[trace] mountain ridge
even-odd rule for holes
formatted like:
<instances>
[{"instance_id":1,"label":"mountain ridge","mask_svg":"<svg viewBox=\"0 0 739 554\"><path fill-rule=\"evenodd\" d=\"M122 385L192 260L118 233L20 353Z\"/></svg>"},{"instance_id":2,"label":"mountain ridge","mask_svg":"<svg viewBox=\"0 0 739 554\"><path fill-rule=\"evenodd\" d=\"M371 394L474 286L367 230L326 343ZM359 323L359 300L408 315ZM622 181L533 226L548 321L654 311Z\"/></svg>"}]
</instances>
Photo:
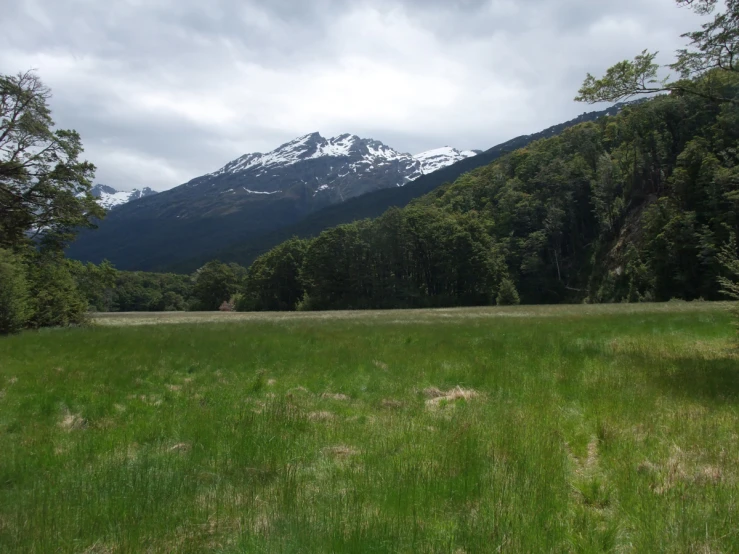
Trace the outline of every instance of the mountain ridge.
<instances>
[{"instance_id":1,"label":"mountain ridge","mask_svg":"<svg viewBox=\"0 0 739 554\"><path fill-rule=\"evenodd\" d=\"M296 138L267 153L249 153L233 160L214 172L197 177L177 187L118 207L110 212L94 233L83 232L68 250L69 257L96 262L106 258L122 269L154 269L190 256L205 255L221 246L256 236L293 223L318 210L377 190L401 187L422 176L463 159L473 158L476 152L445 147L418 154L419 158L395 150L379 141L346 134L326 139L316 132Z\"/></svg>"}]
</instances>

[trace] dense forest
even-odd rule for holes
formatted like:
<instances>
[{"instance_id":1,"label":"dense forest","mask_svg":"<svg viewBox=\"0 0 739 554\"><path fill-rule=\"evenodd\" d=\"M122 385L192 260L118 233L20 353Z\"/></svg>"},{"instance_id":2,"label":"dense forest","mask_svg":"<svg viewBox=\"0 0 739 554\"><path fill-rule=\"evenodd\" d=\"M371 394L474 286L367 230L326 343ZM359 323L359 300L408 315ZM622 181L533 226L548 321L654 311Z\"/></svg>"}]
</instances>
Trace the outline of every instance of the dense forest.
<instances>
[{"instance_id":1,"label":"dense forest","mask_svg":"<svg viewBox=\"0 0 739 554\"><path fill-rule=\"evenodd\" d=\"M673 298L714 300L721 298L719 254L739 230L739 107L687 94L671 93L625 109L619 115L572 127L556 137L540 140L488 166L473 171L400 209L391 209L379 218L339 226L325 231L313 240L290 240L256 260L249 270L240 307L258 310L295 309L328 309L411 307L492 304L512 283L522 303L662 301ZM733 85L725 84L724 96L737 95ZM507 293L500 298L504 303L514 297Z\"/></svg>"}]
</instances>

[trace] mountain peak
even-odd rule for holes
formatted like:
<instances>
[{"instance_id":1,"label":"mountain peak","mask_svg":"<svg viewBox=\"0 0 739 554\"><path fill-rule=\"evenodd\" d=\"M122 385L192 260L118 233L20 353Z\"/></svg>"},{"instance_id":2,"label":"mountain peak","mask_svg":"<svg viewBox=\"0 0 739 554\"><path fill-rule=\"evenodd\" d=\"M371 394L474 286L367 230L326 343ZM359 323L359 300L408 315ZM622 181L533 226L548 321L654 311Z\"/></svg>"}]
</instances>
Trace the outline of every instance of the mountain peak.
<instances>
[{"instance_id":1,"label":"mountain peak","mask_svg":"<svg viewBox=\"0 0 739 554\"><path fill-rule=\"evenodd\" d=\"M90 190L91 195L95 198L100 205L107 210L112 209L137 199L156 194L158 193L147 186L141 189L136 189L129 191L120 191L107 185L101 184L96 184Z\"/></svg>"},{"instance_id":2,"label":"mountain peak","mask_svg":"<svg viewBox=\"0 0 739 554\"><path fill-rule=\"evenodd\" d=\"M476 154L471 151L462 152L448 146L422 153L416 156L399 152L377 140L346 133L326 139L318 132L312 132L298 137L265 154L259 153L247 154L229 163L215 172L189 182L188 187L206 186L213 194L239 194L258 195L284 193L289 189L295 194L305 194L296 191L295 186L305 186L307 192L322 202L340 202L346 199L378 188L377 177L381 176L379 188L391 186L402 186L419 177Z\"/></svg>"}]
</instances>

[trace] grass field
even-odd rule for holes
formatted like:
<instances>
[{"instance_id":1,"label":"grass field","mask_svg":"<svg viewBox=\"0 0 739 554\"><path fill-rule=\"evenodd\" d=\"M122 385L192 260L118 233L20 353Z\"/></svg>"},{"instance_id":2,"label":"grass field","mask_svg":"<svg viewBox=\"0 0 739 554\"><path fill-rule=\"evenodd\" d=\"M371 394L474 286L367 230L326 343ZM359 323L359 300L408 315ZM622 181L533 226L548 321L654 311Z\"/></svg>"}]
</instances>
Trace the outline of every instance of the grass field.
<instances>
[{"instance_id":1,"label":"grass field","mask_svg":"<svg viewBox=\"0 0 739 554\"><path fill-rule=\"evenodd\" d=\"M100 315L96 327L28 333L0 340L0 552L116 553L121 552L467 552L610 552L739 553L739 361L725 304L673 303L663 305L562 307L315 314Z\"/></svg>"}]
</instances>

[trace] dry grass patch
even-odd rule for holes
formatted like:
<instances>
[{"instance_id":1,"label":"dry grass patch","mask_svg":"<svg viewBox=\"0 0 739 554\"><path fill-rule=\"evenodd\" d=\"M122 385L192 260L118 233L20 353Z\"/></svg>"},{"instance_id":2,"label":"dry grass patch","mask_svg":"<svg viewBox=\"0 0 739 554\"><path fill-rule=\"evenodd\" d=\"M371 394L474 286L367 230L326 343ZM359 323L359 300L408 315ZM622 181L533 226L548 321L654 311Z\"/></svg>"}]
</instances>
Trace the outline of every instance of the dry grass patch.
<instances>
[{"instance_id":1,"label":"dry grass patch","mask_svg":"<svg viewBox=\"0 0 739 554\"><path fill-rule=\"evenodd\" d=\"M97 542L86 549L82 551L82 554L113 554L120 551L117 546L101 543Z\"/></svg>"},{"instance_id":2,"label":"dry grass patch","mask_svg":"<svg viewBox=\"0 0 739 554\"><path fill-rule=\"evenodd\" d=\"M326 392L321 395L322 400L323 399L330 399L340 401L348 401L352 399L348 396L344 394L338 393L330 393Z\"/></svg>"},{"instance_id":3,"label":"dry grass patch","mask_svg":"<svg viewBox=\"0 0 739 554\"><path fill-rule=\"evenodd\" d=\"M444 391L435 387L429 387L423 391L425 396L427 396L426 405L428 407L437 407L446 403L450 403L454 401L462 399L466 401L481 396L478 392L472 389L465 389L460 386L458 386L450 390Z\"/></svg>"},{"instance_id":4,"label":"dry grass patch","mask_svg":"<svg viewBox=\"0 0 739 554\"><path fill-rule=\"evenodd\" d=\"M308 414L307 418L311 421L330 421L336 418L335 414L327 411L319 411L317 412L312 412Z\"/></svg>"},{"instance_id":5,"label":"dry grass patch","mask_svg":"<svg viewBox=\"0 0 739 554\"><path fill-rule=\"evenodd\" d=\"M62 417L59 423L59 426L66 431L70 432L74 430L81 430L87 428L88 423L86 419L77 414L73 414L67 411Z\"/></svg>"},{"instance_id":6,"label":"dry grass patch","mask_svg":"<svg viewBox=\"0 0 739 554\"><path fill-rule=\"evenodd\" d=\"M691 456L678 447L674 447L672 454L664 464L658 465L647 461L640 464L639 469L652 473L659 478L659 483L652 487L655 493L659 495L665 494L675 487L682 483L704 485L721 483L725 477L722 468L714 465L704 465L699 463Z\"/></svg>"}]
</instances>

